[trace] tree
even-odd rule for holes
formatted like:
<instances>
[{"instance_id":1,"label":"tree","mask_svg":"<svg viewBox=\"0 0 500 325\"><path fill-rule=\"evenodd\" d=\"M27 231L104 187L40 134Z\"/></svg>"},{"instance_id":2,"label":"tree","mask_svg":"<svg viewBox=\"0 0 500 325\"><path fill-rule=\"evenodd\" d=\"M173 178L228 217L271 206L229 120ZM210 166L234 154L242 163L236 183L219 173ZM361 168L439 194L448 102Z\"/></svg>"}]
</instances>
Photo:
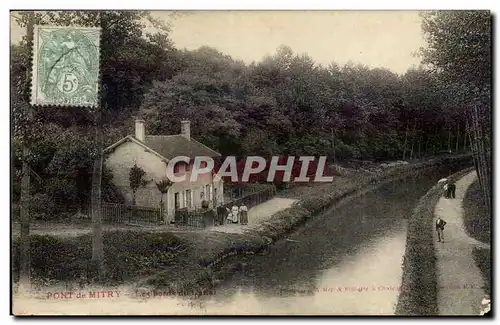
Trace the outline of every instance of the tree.
<instances>
[{"instance_id":1,"label":"tree","mask_svg":"<svg viewBox=\"0 0 500 325\"><path fill-rule=\"evenodd\" d=\"M467 123L470 132L478 176L487 208L491 213L491 132L490 128L491 120L491 13L487 11L434 11L424 13L422 27L425 33L428 46L421 50L423 62L431 66L440 76L443 92L450 94L451 102L456 107L464 107L467 115Z\"/></svg>"},{"instance_id":2,"label":"tree","mask_svg":"<svg viewBox=\"0 0 500 325\"><path fill-rule=\"evenodd\" d=\"M130 169L129 176L129 184L133 194L133 204L135 207L136 203L136 193L138 189L147 185L148 181L143 178L146 174L146 173L143 169L137 166L137 164L133 164L135 165Z\"/></svg>"},{"instance_id":3,"label":"tree","mask_svg":"<svg viewBox=\"0 0 500 325\"><path fill-rule=\"evenodd\" d=\"M162 218L163 216L163 195L168 193L169 190L173 183L170 179L164 179L159 182L156 182L157 189L160 191L161 195L160 202L161 212ZM167 209L166 209L168 212L168 198L167 201Z\"/></svg>"},{"instance_id":4,"label":"tree","mask_svg":"<svg viewBox=\"0 0 500 325\"><path fill-rule=\"evenodd\" d=\"M20 292L31 291L31 275L30 220L30 183L31 169L29 165L30 155L30 125L33 120L33 110L29 103L30 88L26 78L24 83L20 79L11 89L11 94L18 95L20 102L13 106L19 108L15 111L24 118L19 118L21 127L16 131L21 132L23 148L22 153L22 168L21 191L20 200L21 198L21 209L20 213L21 225L21 233L20 276ZM33 11L25 14L27 35L25 39L28 51L33 44L33 34L35 19ZM25 70L28 71L31 66L29 61Z\"/></svg>"}]
</instances>

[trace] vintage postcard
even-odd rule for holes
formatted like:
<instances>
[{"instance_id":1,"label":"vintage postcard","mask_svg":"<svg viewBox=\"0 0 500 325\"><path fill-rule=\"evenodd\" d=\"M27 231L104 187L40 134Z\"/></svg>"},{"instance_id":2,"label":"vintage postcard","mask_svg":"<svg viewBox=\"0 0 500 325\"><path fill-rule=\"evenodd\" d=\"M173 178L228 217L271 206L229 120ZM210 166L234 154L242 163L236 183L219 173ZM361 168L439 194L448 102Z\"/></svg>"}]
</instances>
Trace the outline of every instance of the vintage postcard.
<instances>
[{"instance_id":1,"label":"vintage postcard","mask_svg":"<svg viewBox=\"0 0 500 325\"><path fill-rule=\"evenodd\" d=\"M301 315L487 316L491 308L492 60L491 15L490 11L11 11L10 102L12 120L11 145L11 285L12 315Z\"/></svg>"}]
</instances>

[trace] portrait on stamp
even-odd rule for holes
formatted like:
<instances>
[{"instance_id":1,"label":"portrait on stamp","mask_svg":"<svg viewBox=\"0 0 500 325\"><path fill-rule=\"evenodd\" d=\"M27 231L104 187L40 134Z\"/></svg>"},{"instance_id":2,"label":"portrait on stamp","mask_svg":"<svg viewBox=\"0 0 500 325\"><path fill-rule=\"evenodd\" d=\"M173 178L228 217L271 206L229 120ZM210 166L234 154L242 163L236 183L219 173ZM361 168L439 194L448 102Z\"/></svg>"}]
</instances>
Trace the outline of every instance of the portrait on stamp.
<instances>
[{"instance_id":1,"label":"portrait on stamp","mask_svg":"<svg viewBox=\"0 0 500 325\"><path fill-rule=\"evenodd\" d=\"M31 104L36 105L92 106L98 106L99 57L100 29L96 28L36 26L34 30L33 62L32 91Z\"/></svg>"}]
</instances>

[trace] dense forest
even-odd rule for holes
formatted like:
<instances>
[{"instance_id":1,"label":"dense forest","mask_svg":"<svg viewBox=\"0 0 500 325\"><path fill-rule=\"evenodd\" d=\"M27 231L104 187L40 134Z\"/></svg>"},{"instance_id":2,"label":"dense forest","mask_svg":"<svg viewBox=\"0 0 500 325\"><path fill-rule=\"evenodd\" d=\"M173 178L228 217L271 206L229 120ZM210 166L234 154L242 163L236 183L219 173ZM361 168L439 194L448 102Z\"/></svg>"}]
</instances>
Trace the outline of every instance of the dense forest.
<instances>
[{"instance_id":1,"label":"dense forest","mask_svg":"<svg viewBox=\"0 0 500 325\"><path fill-rule=\"evenodd\" d=\"M133 132L133 116L145 117L148 134L172 134L180 132L180 119L190 119L193 137L225 155L326 155L333 163L352 159L375 160L416 159L447 151L459 152L474 150L483 186L489 184L490 163L491 67L491 13L482 11L432 12L422 14L422 27L427 37L428 46L420 50L423 65L399 75L385 69L350 63L340 67L333 56L331 65L321 66L306 54L296 53L286 45L280 46L272 56L247 64L208 46L193 50L177 49L169 37L171 28L168 22L157 21L149 12L66 12L35 13L36 24L103 26L101 48L101 108L104 145L108 145ZM36 107L32 118L28 114L30 46L25 37L20 43L11 45L11 84L13 200L19 201L23 141L28 141L31 148L28 158L34 176L31 188L33 195L32 206L44 207L47 216L58 204L71 205L88 204L93 163L96 153L96 110L68 107ZM117 200L118 196L110 185L111 174L105 170L103 174L103 200ZM17 13L17 24L26 28L28 13ZM146 33L145 25L156 27L154 33Z\"/></svg>"}]
</instances>

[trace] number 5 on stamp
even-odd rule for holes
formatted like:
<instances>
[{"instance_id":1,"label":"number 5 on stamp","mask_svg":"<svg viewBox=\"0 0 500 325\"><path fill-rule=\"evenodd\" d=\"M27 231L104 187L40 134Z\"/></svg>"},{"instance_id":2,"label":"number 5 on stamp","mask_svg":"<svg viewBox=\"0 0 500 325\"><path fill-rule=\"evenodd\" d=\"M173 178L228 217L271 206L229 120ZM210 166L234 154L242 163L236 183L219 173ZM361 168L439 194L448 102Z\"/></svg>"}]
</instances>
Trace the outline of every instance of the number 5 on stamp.
<instances>
[{"instance_id":1,"label":"number 5 on stamp","mask_svg":"<svg viewBox=\"0 0 500 325\"><path fill-rule=\"evenodd\" d=\"M100 28L61 26L35 26L34 33L31 105L82 106L94 107L98 105L98 95L100 52Z\"/></svg>"}]
</instances>

